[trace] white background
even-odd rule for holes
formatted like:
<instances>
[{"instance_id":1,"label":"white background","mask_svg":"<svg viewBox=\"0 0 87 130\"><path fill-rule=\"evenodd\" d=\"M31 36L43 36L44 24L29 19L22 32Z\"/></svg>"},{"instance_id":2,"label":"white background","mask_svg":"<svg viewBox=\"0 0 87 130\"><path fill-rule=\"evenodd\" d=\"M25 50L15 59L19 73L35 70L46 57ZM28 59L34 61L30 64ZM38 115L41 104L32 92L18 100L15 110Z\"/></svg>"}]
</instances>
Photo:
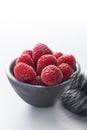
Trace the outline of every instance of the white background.
<instances>
[{"instance_id":1,"label":"white background","mask_svg":"<svg viewBox=\"0 0 87 130\"><path fill-rule=\"evenodd\" d=\"M60 109L60 105L56 104L52 107L48 108L36 108L29 105L22 101L13 90L9 82L8 81L5 73L6 67L10 60L14 59L13 58L18 56L23 50L28 49L32 49L36 43L41 42L45 43L46 44L54 51L61 51L64 53L70 53L74 54L76 58L79 62L81 66L82 72L85 72L86 76L87 74L87 58L86 60L87 51L87 4L86 0L50 0L14 0L16 1L8 0L0 0L0 130L68 130L72 129L77 130L87 130L87 126L85 122L85 121L80 120L77 118L75 118Z\"/></svg>"}]
</instances>

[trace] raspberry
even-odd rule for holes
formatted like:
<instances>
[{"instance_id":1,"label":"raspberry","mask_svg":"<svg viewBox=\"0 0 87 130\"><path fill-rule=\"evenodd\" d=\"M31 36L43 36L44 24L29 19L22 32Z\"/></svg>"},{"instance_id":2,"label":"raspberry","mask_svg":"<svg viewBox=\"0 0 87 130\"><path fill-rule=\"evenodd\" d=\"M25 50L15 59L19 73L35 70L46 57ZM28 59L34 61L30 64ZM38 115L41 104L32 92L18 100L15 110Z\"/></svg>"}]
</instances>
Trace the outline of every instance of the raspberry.
<instances>
[{"instance_id":1,"label":"raspberry","mask_svg":"<svg viewBox=\"0 0 87 130\"><path fill-rule=\"evenodd\" d=\"M67 63L63 63L59 65L59 67L61 70L63 74L63 81L68 80L73 73L74 71L72 67L68 64Z\"/></svg>"},{"instance_id":2,"label":"raspberry","mask_svg":"<svg viewBox=\"0 0 87 130\"><path fill-rule=\"evenodd\" d=\"M40 76L37 76L36 79L33 80L29 82L30 84L37 85L44 85L44 83L42 81Z\"/></svg>"},{"instance_id":3,"label":"raspberry","mask_svg":"<svg viewBox=\"0 0 87 130\"><path fill-rule=\"evenodd\" d=\"M74 70L76 67L76 60L74 56L72 55L64 55L60 57L57 59L58 66L59 65L62 63L68 63Z\"/></svg>"},{"instance_id":4,"label":"raspberry","mask_svg":"<svg viewBox=\"0 0 87 130\"><path fill-rule=\"evenodd\" d=\"M52 54L52 52L46 45L42 43L38 43L33 49L32 56L35 64L36 64L39 58L43 55L48 54Z\"/></svg>"},{"instance_id":5,"label":"raspberry","mask_svg":"<svg viewBox=\"0 0 87 130\"><path fill-rule=\"evenodd\" d=\"M51 65L56 65L57 66L58 65L57 62L56 58L52 55L45 55L41 56L37 63L37 71L39 75L40 75L43 68L47 66L53 64Z\"/></svg>"},{"instance_id":6,"label":"raspberry","mask_svg":"<svg viewBox=\"0 0 87 130\"><path fill-rule=\"evenodd\" d=\"M54 85L61 82L63 80L63 76L62 72L57 66L53 65L49 65L47 66L42 70L41 75L42 81L43 81L45 85Z\"/></svg>"},{"instance_id":7,"label":"raspberry","mask_svg":"<svg viewBox=\"0 0 87 130\"><path fill-rule=\"evenodd\" d=\"M61 52L56 52L53 54L56 58L57 59L63 55L63 53Z\"/></svg>"},{"instance_id":8,"label":"raspberry","mask_svg":"<svg viewBox=\"0 0 87 130\"><path fill-rule=\"evenodd\" d=\"M22 54L16 61L16 65L17 64L21 62L23 62L33 67L34 67L34 63L30 55L26 54Z\"/></svg>"},{"instance_id":9,"label":"raspberry","mask_svg":"<svg viewBox=\"0 0 87 130\"><path fill-rule=\"evenodd\" d=\"M36 78L36 73L33 68L25 63L21 62L17 64L16 64L14 68L14 74L16 78L17 79L21 81L26 82L33 80Z\"/></svg>"},{"instance_id":10,"label":"raspberry","mask_svg":"<svg viewBox=\"0 0 87 130\"><path fill-rule=\"evenodd\" d=\"M21 53L23 54L27 54L31 56L32 58L32 50L26 50Z\"/></svg>"}]
</instances>

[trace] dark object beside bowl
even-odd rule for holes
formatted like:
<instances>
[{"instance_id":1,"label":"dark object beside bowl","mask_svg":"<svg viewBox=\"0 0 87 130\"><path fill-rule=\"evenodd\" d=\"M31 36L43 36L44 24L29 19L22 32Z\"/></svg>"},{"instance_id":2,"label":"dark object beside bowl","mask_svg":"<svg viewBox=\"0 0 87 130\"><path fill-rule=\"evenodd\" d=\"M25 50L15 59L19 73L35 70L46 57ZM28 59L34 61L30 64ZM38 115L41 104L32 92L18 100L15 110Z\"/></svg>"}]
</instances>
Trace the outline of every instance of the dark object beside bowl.
<instances>
[{"instance_id":1,"label":"dark object beside bowl","mask_svg":"<svg viewBox=\"0 0 87 130\"><path fill-rule=\"evenodd\" d=\"M47 86L33 85L21 82L16 79L13 74L13 70L15 63L16 60L13 61L9 64L7 68L7 73L6 71L8 79L10 82L12 86L18 95L25 101L29 104L40 107L47 107L53 105L55 102L61 95L64 90L65 87L68 86L71 81L71 78L74 76L72 75L70 79L62 83L55 85L51 86ZM80 66L78 62L77 61L76 68L77 68L75 72L76 73L80 73Z\"/></svg>"}]
</instances>

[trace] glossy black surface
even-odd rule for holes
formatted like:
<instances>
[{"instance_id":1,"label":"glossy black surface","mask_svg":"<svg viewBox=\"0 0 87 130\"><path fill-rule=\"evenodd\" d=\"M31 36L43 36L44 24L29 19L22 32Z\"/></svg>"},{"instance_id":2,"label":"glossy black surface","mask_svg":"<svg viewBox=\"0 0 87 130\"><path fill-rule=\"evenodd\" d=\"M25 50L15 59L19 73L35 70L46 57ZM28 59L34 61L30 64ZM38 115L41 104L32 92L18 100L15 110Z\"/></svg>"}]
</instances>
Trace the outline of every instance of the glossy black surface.
<instances>
[{"instance_id":1,"label":"glossy black surface","mask_svg":"<svg viewBox=\"0 0 87 130\"><path fill-rule=\"evenodd\" d=\"M87 116L87 79L85 75L81 73L76 75L75 74L75 78L74 76L72 82L67 90L63 93L61 98L63 106L73 113L74 113L81 116Z\"/></svg>"},{"instance_id":2,"label":"glossy black surface","mask_svg":"<svg viewBox=\"0 0 87 130\"><path fill-rule=\"evenodd\" d=\"M71 81L72 75L70 79L60 84L55 85L51 86L47 86L33 85L21 82L16 79L13 74L13 69L15 64L15 60L13 61L7 66L7 70L6 72L8 79L10 82L15 91L23 100L32 105L40 107L47 107L53 105L55 102L61 95L64 90L65 87L68 86ZM76 68L77 66L76 72L79 73L80 73L80 67L78 62L77 64Z\"/></svg>"}]
</instances>

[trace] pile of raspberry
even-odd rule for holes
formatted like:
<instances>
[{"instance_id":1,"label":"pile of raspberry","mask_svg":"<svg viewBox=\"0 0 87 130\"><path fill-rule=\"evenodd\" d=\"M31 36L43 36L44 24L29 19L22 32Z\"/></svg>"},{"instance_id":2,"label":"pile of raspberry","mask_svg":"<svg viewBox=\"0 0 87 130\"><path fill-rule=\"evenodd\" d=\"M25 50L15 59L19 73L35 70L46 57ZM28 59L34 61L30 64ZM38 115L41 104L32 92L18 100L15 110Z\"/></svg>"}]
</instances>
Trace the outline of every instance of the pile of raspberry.
<instances>
[{"instance_id":1,"label":"pile of raspberry","mask_svg":"<svg viewBox=\"0 0 87 130\"><path fill-rule=\"evenodd\" d=\"M14 76L15 76L17 80L27 83L35 85L44 85L49 86L58 84L69 79L72 74L73 74L76 69L76 61L75 57L71 54L68 54L66 55L61 52L52 52L52 50L46 45L42 43L39 43L34 46L33 50L26 50L22 52L22 53L17 59L15 63L14 72Z\"/></svg>"}]
</instances>

